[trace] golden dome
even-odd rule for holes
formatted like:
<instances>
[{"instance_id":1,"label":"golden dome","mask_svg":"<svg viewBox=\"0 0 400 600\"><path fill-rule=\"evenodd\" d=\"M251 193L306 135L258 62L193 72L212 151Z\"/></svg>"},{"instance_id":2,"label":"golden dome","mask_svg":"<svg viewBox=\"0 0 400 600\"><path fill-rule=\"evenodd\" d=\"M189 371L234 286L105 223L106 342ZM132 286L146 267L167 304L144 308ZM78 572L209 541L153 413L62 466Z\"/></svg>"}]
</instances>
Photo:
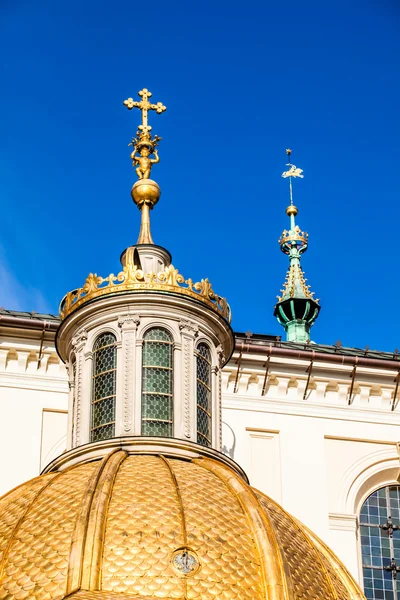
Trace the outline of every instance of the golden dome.
<instances>
[{"instance_id":1,"label":"golden dome","mask_svg":"<svg viewBox=\"0 0 400 600\"><path fill-rule=\"evenodd\" d=\"M147 600L163 598L167 600L264 599L274 600L319 599L351 600L364 598L359 588L341 563L323 543L273 501L249 486L240 475L224 463L207 457L189 460L115 450L102 459L73 466L64 471L45 474L18 487L0 500L0 597L9 600L38 599L115 600L132 598Z\"/></svg>"}]
</instances>

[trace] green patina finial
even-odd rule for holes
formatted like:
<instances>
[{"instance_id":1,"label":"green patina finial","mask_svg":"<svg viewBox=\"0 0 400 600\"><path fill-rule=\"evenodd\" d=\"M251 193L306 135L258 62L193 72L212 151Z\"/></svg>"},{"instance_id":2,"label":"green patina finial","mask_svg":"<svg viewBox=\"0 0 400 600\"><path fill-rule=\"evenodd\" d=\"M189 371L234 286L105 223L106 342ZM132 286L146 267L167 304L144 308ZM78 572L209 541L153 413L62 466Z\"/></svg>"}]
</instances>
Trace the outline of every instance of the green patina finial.
<instances>
[{"instance_id":1,"label":"green patina finial","mask_svg":"<svg viewBox=\"0 0 400 600\"><path fill-rule=\"evenodd\" d=\"M298 211L293 202L293 178L304 178L302 170L291 163L291 149L286 149L289 169L282 174L282 178L289 178L289 184L290 204L286 210L286 214L290 217L290 229L283 232L279 242L282 251L289 256L289 267L284 285L275 307L274 314L285 329L288 341L301 342L310 342L310 330L320 311L319 301L313 298L314 294L308 285L301 267L300 260L301 256L308 248L308 233L301 231L294 221Z\"/></svg>"}]
</instances>

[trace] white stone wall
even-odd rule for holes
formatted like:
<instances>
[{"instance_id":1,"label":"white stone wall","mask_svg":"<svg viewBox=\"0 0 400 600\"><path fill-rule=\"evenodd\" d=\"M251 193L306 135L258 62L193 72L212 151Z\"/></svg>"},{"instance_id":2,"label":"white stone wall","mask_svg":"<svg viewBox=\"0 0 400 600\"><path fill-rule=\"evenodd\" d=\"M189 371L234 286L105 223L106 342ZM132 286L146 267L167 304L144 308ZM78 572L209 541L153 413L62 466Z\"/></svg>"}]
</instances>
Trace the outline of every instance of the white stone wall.
<instances>
[{"instance_id":1,"label":"white stone wall","mask_svg":"<svg viewBox=\"0 0 400 600\"><path fill-rule=\"evenodd\" d=\"M44 340L40 362L40 332L34 337L22 339L14 335L2 335L0 339L0 461L0 495L29 479L38 475L45 464L64 450L67 423L68 387L66 371L56 353L53 341Z\"/></svg>"},{"instance_id":2,"label":"white stone wall","mask_svg":"<svg viewBox=\"0 0 400 600\"><path fill-rule=\"evenodd\" d=\"M222 375L224 448L246 471L252 484L278 501L286 509L312 529L338 554L357 580L361 582L361 569L358 543L357 516L366 497L381 486L398 483L400 465L397 445L400 435L400 408L391 409L395 384L393 371L360 369L356 376L351 399L349 395L351 383L351 367L339 366L314 363L313 372L305 398L304 394L308 376L308 363L272 357L270 361L269 370L265 381L266 357L242 357L240 364L236 353Z\"/></svg>"}]
</instances>

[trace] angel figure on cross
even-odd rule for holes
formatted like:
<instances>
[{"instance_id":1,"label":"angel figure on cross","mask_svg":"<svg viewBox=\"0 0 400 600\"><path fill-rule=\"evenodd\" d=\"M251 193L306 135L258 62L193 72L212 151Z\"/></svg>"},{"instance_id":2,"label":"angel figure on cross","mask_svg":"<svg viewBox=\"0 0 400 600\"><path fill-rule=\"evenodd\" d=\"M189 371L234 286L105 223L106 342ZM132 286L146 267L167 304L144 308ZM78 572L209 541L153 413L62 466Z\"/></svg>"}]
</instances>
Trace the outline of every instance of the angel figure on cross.
<instances>
[{"instance_id":1,"label":"angel figure on cross","mask_svg":"<svg viewBox=\"0 0 400 600\"><path fill-rule=\"evenodd\" d=\"M139 127L136 138L133 138L129 145L129 146L133 146L133 150L130 156L131 157L133 166L136 167L136 172L139 179L149 179L151 171L152 165L160 161L156 148L156 147L162 139L157 135L151 136L149 127L145 128ZM149 158L153 154L155 158Z\"/></svg>"},{"instance_id":2,"label":"angel figure on cross","mask_svg":"<svg viewBox=\"0 0 400 600\"><path fill-rule=\"evenodd\" d=\"M152 165L159 162L160 160L156 149L149 148L146 144L138 148L135 146L133 151L130 156L131 157L133 166L138 165L136 169L137 174L139 179L149 179L151 171ZM150 158L150 154L154 154L154 158ZM138 152L138 155L135 153Z\"/></svg>"}]
</instances>

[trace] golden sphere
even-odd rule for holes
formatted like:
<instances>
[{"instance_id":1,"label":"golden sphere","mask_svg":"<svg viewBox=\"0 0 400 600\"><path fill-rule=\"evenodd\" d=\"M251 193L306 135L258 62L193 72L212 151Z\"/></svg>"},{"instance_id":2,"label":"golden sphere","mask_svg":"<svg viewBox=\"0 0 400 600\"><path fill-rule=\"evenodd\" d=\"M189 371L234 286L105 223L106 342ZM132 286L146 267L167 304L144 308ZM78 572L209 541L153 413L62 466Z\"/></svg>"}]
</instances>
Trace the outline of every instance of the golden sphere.
<instances>
[{"instance_id":1,"label":"golden sphere","mask_svg":"<svg viewBox=\"0 0 400 600\"><path fill-rule=\"evenodd\" d=\"M140 179L133 185L131 193L132 198L135 203L138 207L145 203L150 205L152 209L159 199L161 194L161 190L156 182L150 179Z\"/></svg>"},{"instance_id":2,"label":"golden sphere","mask_svg":"<svg viewBox=\"0 0 400 600\"><path fill-rule=\"evenodd\" d=\"M289 216L295 216L298 214L298 210L296 206L292 205L290 205L286 210L286 214Z\"/></svg>"}]
</instances>

